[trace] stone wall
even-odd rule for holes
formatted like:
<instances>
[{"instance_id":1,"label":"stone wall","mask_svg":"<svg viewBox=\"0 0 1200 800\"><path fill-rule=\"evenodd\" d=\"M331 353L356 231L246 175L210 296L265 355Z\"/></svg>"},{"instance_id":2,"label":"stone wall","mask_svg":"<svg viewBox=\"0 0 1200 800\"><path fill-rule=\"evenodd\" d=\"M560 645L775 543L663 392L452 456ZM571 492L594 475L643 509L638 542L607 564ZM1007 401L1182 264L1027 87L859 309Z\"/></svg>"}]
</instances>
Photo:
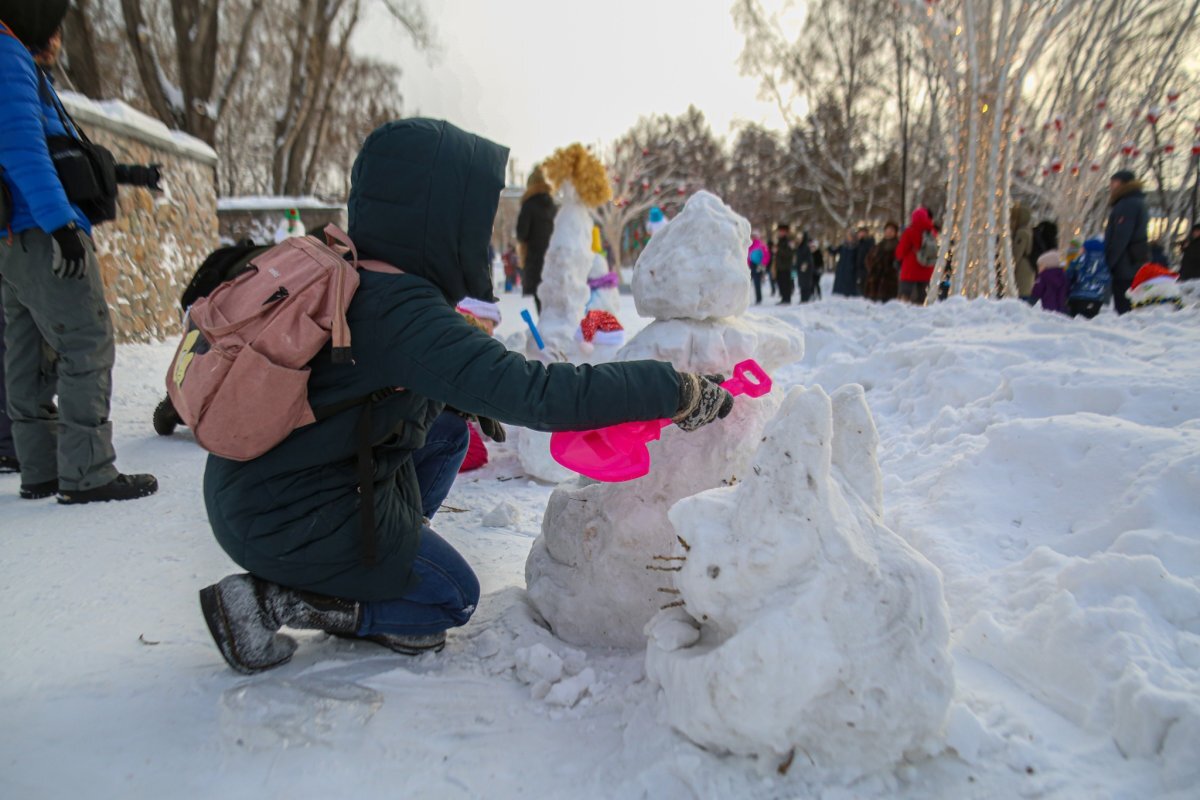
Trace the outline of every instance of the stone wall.
<instances>
[{"instance_id":1,"label":"stone wall","mask_svg":"<svg viewBox=\"0 0 1200 800\"><path fill-rule=\"evenodd\" d=\"M62 98L70 113L93 141L111 150L119 163L162 165L164 192L154 193L139 187L121 186L118 218L95 229L94 238L118 342L146 342L168 339L181 333L179 296L204 258L218 245L216 181L217 154L196 139L168 130L164 125L118 102L94 102L68 93Z\"/></svg>"}]
</instances>

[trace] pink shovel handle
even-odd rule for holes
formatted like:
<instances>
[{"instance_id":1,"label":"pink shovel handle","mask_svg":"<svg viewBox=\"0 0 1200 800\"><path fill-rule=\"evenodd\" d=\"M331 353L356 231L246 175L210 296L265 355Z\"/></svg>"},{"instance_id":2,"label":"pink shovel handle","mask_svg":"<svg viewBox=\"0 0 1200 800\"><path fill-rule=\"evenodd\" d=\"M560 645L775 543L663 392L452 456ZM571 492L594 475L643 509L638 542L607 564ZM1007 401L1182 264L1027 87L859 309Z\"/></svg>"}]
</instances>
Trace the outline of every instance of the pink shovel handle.
<instances>
[{"instance_id":1,"label":"pink shovel handle","mask_svg":"<svg viewBox=\"0 0 1200 800\"><path fill-rule=\"evenodd\" d=\"M734 396L744 395L754 398L760 397L768 393L772 387L772 382L770 377L755 360L750 359L739 363L734 368L732 377L720 384Z\"/></svg>"}]
</instances>

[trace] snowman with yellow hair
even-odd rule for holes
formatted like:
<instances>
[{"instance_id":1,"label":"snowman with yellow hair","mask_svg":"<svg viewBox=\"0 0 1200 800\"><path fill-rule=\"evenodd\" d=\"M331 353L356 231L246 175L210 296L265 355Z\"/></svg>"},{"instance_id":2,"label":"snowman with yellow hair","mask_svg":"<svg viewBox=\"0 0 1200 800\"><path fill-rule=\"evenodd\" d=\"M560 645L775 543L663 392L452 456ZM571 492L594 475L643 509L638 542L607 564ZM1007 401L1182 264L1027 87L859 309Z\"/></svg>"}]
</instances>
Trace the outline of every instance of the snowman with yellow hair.
<instances>
[{"instance_id":1,"label":"snowman with yellow hair","mask_svg":"<svg viewBox=\"0 0 1200 800\"><path fill-rule=\"evenodd\" d=\"M542 306L538 324L549 357L570 360L570 355L590 350L590 346L582 348L575 336L585 318L592 291L587 281L596 264L597 254L594 250L594 224L591 211L611 198L611 189L606 171L600 161L582 145L575 143L556 152L542 164L543 175L556 187L560 205L545 258L541 283L537 293ZM529 350L536 353L536 345L530 341Z\"/></svg>"}]
</instances>

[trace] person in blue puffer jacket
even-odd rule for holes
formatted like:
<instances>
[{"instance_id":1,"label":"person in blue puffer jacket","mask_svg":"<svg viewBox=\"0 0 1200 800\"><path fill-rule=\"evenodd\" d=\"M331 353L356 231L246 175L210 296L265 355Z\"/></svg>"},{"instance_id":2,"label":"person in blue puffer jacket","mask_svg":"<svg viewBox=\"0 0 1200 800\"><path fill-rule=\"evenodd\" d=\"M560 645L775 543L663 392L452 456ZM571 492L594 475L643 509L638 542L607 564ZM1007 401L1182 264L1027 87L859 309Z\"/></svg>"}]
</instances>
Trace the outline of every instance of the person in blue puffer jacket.
<instances>
[{"instance_id":1,"label":"person in blue puffer jacket","mask_svg":"<svg viewBox=\"0 0 1200 800\"><path fill-rule=\"evenodd\" d=\"M1088 319L1095 317L1111 295L1112 289L1111 275L1105 256L1104 241L1098 237L1085 241L1083 252L1069 264L1067 275L1069 284L1068 309L1070 316L1075 317L1081 315Z\"/></svg>"},{"instance_id":2,"label":"person in blue puffer jacket","mask_svg":"<svg viewBox=\"0 0 1200 800\"><path fill-rule=\"evenodd\" d=\"M52 159L47 136L79 136L71 126L45 71L53 66L61 46L61 26L69 0L0 0L0 176L9 211L0 246L0 287L6 324L4 365L7 406L21 477L20 498L35 499L55 496L64 504L143 497L157 490L157 481L151 475L123 475L116 470L109 415L115 350L111 320L91 237L91 224L78 205L71 203Z\"/></svg>"}]
</instances>

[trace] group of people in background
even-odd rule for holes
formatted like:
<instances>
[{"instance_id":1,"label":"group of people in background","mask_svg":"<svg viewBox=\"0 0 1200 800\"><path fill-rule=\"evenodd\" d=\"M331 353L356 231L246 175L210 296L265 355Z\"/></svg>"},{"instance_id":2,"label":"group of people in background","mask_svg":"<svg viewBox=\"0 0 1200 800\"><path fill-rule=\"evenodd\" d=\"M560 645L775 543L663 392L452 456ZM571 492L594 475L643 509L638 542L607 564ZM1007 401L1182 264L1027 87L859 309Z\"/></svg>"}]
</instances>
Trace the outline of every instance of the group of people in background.
<instances>
[{"instance_id":1,"label":"group of people in background","mask_svg":"<svg viewBox=\"0 0 1200 800\"><path fill-rule=\"evenodd\" d=\"M882 240L876 241L867 226L848 229L845 240L829 250L834 273L833 294L848 297L862 297L881 302L896 299L916 304L924 304L937 253L937 228L928 209L922 207L913 212L911 224L901 233L899 224L892 221L886 222ZM747 258L754 286L756 304L762 304L764 281L769 283L771 297L778 291L780 305L790 305L795 289L799 288L799 303L805 303L821 296L820 277L824 271L824 257L822 247L805 231L793 245L790 223L782 222L776 225L774 237L767 244L755 231Z\"/></svg>"},{"instance_id":2,"label":"group of people in background","mask_svg":"<svg viewBox=\"0 0 1200 800\"><path fill-rule=\"evenodd\" d=\"M1171 271L1164 247L1148 242L1149 217L1143 185L1130 170L1120 170L1110 180L1108 221L1102 236L1073 241L1060 249L1057 224L1047 219L1034 226L1030 210L1018 202L1010 213L1010 235L1017 296L1048 311L1092 318L1110 301L1118 315L1142 305L1179 302L1179 293L1168 290L1177 281L1200 279L1200 223L1194 224L1182 244L1179 271ZM834 273L832 294L881 302L895 300L923 306L941 247L939 227L928 207L917 207L903 232L895 221L885 222L882 239L876 240L868 226L847 229L844 241L829 249ZM790 304L796 284L800 286L800 303L819 296L823 249L805 233L797 246L792 244L790 224L778 223L774 237L766 243L755 231L747 259L755 290L756 303L762 303L764 281L769 282L772 297L778 289L780 306Z\"/></svg>"}]
</instances>

